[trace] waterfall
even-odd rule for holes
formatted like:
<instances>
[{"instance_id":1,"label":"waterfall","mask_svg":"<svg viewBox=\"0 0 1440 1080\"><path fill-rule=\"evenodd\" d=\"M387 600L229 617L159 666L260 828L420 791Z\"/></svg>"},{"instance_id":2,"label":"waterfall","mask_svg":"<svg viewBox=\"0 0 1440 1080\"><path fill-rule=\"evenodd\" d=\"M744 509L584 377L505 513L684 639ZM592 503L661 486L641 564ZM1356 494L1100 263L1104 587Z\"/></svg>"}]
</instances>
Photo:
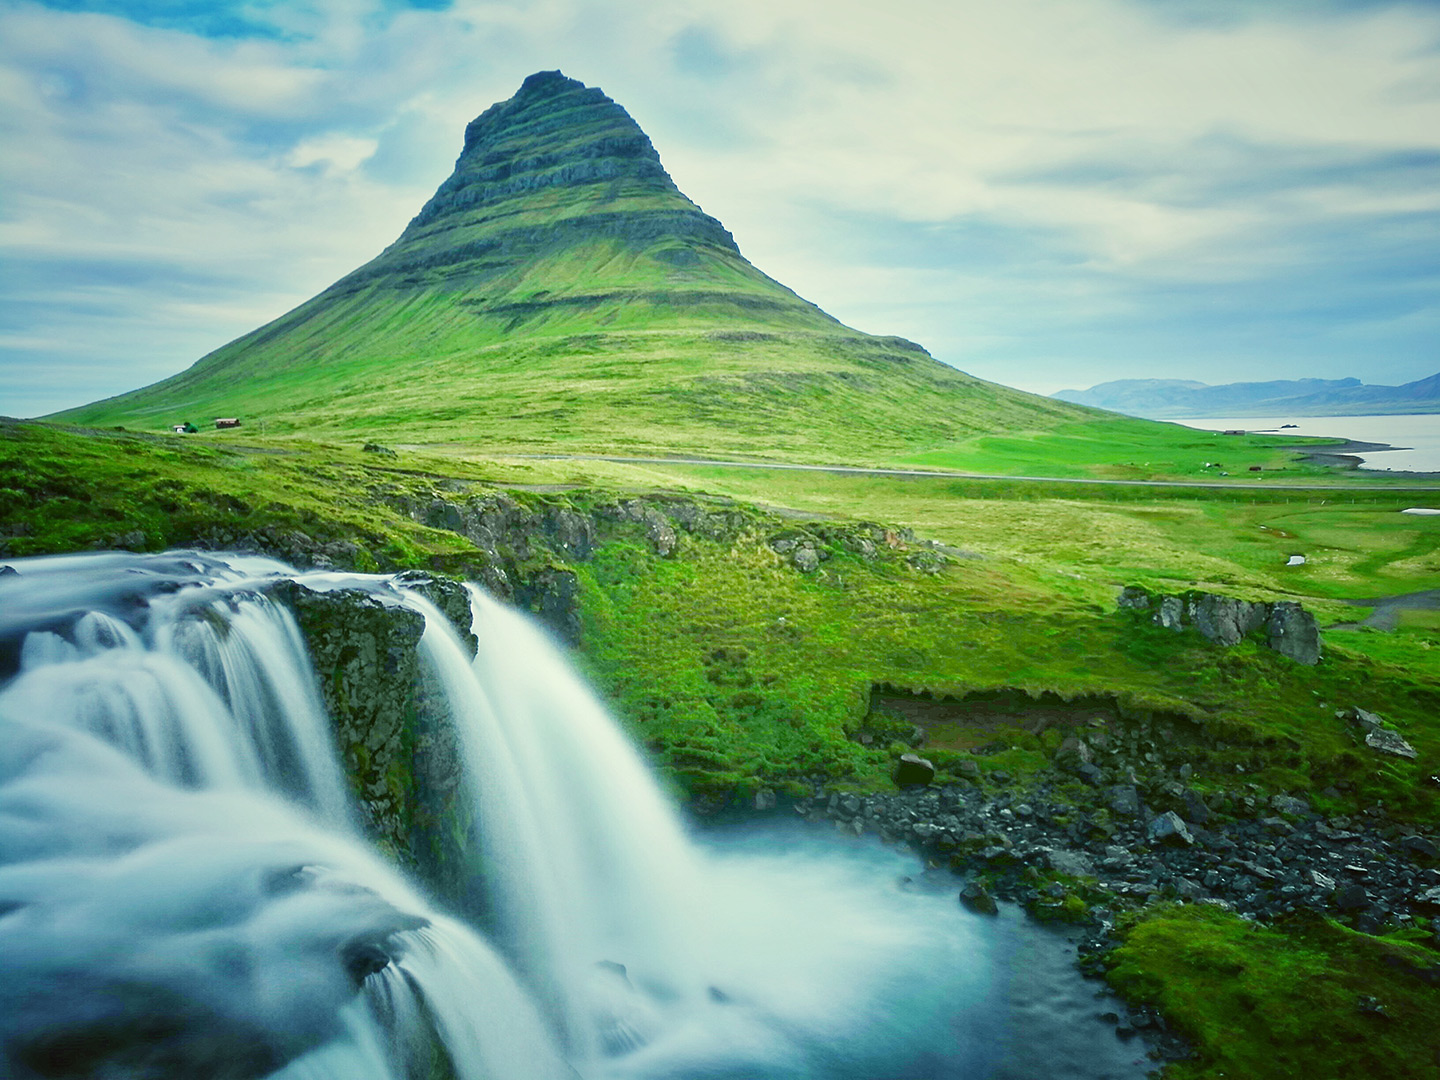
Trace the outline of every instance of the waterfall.
<instances>
[{"instance_id":1,"label":"waterfall","mask_svg":"<svg viewBox=\"0 0 1440 1080\"><path fill-rule=\"evenodd\" d=\"M0 1078L19 1080L563 1080L870 1080L1034 1075L997 1069L996 1036L1008 1024L988 990L998 948L948 894L905 894L889 885L909 867L904 854L850 844L839 856L761 837L761 849L697 846L634 749L554 645L528 619L469 586L474 651L411 577L297 572L268 558L182 553L18 559L0 581ZM456 736L464 824L451 839L464 850L477 904L447 912L365 840L303 637L291 612L272 592L362 590L365 604L394 609L418 636L417 709ZM1075 1060L1046 1062L1055 1077L1143 1076L1109 1044L1076 1043ZM1066 1016L1094 1007L1089 987Z\"/></svg>"},{"instance_id":2,"label":"waterfall","mask_svg":"<svg viewBox=\"0 0 1440 1080\"><path fill-rule=\"evenodd\" d=\"M572 1051L583 1057L643 1041L649 1023L640 999L616 988L640 985L652 1000L701 995L690 947L705 918L694 856L673 810L634 751L558 650L531 621L470 585L473 624L479 644L472 663L443 614L413 594L407 600L427 616L422 649L452 708L466 758L467 776L478 813L488 889L496 914L494 932L543 1001Z\"/></svg>"},{"instance_id":3,"label":"waterfall","mask_svg":"<svg viewBox=\"0 0 1440 1080\"><path fill-rule=\"evenodd\" d=\"M104 556L27 560L0 581L0 620L14 673L0 691L0 1076L282 1077L286 1080L399 1080L432 1074L412 1059L439 1057L457 1080L541 1080L574 1075L555 1045L550 1025L497 951L476 932L441 913L361 841L304 643L289 611L264 595L263 587L294 572L266 559ZM387 579L356 576L339 582L424 604Z\"/></svg>"}]
</instances>

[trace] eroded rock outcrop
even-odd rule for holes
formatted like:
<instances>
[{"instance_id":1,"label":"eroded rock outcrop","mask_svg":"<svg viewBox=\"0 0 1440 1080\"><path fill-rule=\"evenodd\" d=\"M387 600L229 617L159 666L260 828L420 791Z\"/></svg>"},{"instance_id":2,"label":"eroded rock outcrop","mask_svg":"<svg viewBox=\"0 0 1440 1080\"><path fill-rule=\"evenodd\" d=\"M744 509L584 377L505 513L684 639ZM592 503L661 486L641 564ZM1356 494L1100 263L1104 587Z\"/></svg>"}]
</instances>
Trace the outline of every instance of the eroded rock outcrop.
<instances>
[{"instance_id":1,"label":"eroded rock outcrop","mask_svg":"<svg viewBox=\"0 0 1440 1080\"><path fill-rule=\"evenodd\" d=\"M1263 641L1272 649L1303 665L1317 664L1321 654L1319 627L1313 616L1295 601L1259 602L1199 591L1191 591L1178 595L1154 595L1137 586L1125 586L1118 600L1120 608L1153 612L1153 621L1159 626L1176 631L1192 628L1209 640L1227 648L1263 631Z\"/></svg>"},{"instance_id":2,"label":"eroded rock outcrop","mask_svg":"<svg viewBox=\"0 0 1440 1080\"><path fill-rule=\"evenodd\" d=\"M356 589L314 590L291 580L273 586L272 595L290 608L306 640L319 680L319 687L354 791L365 810L367 830L396 857L408 852L414 817L411 751L414 743L415 695L420 673L418 647L425 621L419 613Z\"/></svg>"},{"instance_id":3,"label":"eroded rock outcrop","mask_svg":"<svg viewBox=\"0 0 1440 1080\"><path fill-rule=\"evenodd\" d=\"M397 863L418 871L441 896L463 908L470 875L465 872L470 811L461 789L463 769L460 741L419 654L425 619L416 610L359 589L316 590L291 580L273 585L270 594L292 611L308 646L338 747L369 834ZM460 581L411 571L401 581L437 605L473 651L468 595Z\"/></svg>"}]
</instances>

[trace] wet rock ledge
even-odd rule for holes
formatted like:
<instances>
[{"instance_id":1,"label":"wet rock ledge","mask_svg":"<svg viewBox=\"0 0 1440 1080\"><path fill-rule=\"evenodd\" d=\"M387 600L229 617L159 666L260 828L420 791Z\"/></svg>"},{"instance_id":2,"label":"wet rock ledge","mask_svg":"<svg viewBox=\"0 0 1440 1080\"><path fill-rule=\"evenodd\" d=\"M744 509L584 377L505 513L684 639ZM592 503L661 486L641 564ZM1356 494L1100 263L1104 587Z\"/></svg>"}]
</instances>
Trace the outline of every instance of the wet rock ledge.
<instances>
[{"instance_id":1,"label":"wet rock ledge","mask_svg":"<svg viewBox=\"0 0 1440 1080\"><path fill-rule=\"evenodd\" d=\"M287 579L271 587L270 595L291 610L305 639L318 676L319 687L367 834L396 862L418 873L447 900L463 906L472 845L468 843L469 810L460 793L462 762L458 738L422 664L418 647L425 626L421 613L357 588L318 590ZM473 651L468 594L460 582L438 575L407 571L400 579L442 610Z\"/></svg>"}]
</instances>

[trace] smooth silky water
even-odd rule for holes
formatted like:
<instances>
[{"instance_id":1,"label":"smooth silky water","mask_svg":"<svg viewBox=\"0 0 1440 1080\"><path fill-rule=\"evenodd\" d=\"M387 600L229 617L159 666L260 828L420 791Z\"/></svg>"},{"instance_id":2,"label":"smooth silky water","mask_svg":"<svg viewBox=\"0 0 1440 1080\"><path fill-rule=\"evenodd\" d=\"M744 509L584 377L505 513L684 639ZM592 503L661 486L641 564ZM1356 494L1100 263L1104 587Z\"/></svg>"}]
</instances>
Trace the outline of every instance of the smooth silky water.
<instances>
[{"instance_id":1,"label":"smooth silky water","mask_svg":"<svg viewBox=\"0 0 1440 1080\"><path fill-rule=\"evenodd\" d=\"M533 1080L577 1076L602 1080L919 1080L923 1078L1140 1077L1149 1071L1140 1044L1122 1044L1100 1020L1095 988L1075 973L1066 941L1011 912L986 920L959 908L954 879L927 877L912 854L825 831L763 823L691 837L640 758L559 652L528 619L471 587L475 657L440 612L402 582L385 576L297 572L265 558L179 552L156 556L109 554L15 561L0 585L0 1076L321 1080ZM484 912L469 924L440 908L375 852L361 835L302 638L289 611L264 593L282 577L315 589L352 588L423 614L426 678L459 736L478 837L475 859Z\"/></svg>"}]
</instances>

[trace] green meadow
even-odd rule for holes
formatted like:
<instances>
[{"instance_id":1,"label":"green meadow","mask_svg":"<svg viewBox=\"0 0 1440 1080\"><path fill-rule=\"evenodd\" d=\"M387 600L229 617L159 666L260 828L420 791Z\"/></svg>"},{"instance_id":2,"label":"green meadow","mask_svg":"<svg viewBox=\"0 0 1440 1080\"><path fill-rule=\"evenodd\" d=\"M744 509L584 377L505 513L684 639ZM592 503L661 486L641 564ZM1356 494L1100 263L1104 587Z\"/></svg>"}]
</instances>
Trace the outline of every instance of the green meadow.
<instances>
[{"instance_id":1,"label":"green meadow","mask_svg":"<svg viewBox=\"0 0 1440 1080\"><path fill-rule=\"evenodd\" d=\"M84 549L138 528L151 549L271 528L303 530L318 541L356 539L373 567L434 566L475 573L483 557L460 535L426 527L397 512L377 491L430 498L457 482L474 493L503 490L524 504L592 507L617 496L689 493L732 500L752 517L743 535L726 544L684 534L674 555L661 559L634 533L605 534L592 560L573 564L582 588L582 661L636 733L690 790L711 795L745 779L792 783L812 774L863 787L888 784L890 747L860 749L849 737L865 719L870 687L882 684L953 694L1007 687L1073 696L1098 694L1209 718L1235 739L1235 755L1285 790L1318 790L1341 776L1392 805L1427 814L1434 800L1422 777L1440 767L1440 650L1432 648L1434 615L1410 612L1391 633L1363 627L1326 630L1326 660L1309 670L1249 642L1224 651L1191 634L1172 634L1116 610L1115 595L1127 583L1173 594L1197 588L1257 599L1299 599L1328 626L1354 624L1369 612L1343 601L1440 587L1440 520L1399 514L1414 496L1159 489L968 480L910 480L826 473L422 455L379 458L351 446L251 439L244 443L7 425L0 495L13 555ZM1330 711L1356 703L1396 721L1423 752L1420 761L1365 771ZM938 545L935 564L918 570L899 552L868 560L846 546L844 532L862 521L909 529ZM808 536L829 556L814 574L801 574L769 550L770 538ZM1307 555L1305 566L1284 565L1296 551ZM1041 750L1017 735L1015 750Z\"/></svg>"}]
</instances>

